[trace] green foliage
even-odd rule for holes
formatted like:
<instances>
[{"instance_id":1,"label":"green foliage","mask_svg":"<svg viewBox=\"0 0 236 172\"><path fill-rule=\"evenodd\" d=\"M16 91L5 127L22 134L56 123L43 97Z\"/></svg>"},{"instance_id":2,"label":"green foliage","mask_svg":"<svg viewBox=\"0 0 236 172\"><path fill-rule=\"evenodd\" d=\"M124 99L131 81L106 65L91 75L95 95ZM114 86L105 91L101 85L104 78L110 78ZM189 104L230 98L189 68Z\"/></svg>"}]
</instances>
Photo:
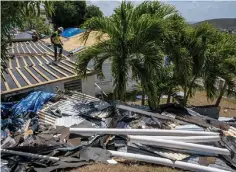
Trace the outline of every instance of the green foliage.
<instances>
[{"instance_id":1,"label":"green foliage","mask_svg":"<svg viewBox=\"0 0 236 172\"><path fill-rule=\"evenodd\" d=\"M48 1L1 1L1 72L7 67L6 63L9 57L8 56L8 45L11 41L11 34L13 30L23 25L25 17L30 16L39 16L40 10L40 5L44 5L47 15L50 16L53 12L52 3Z\"/></svg>"},{"instance_id":2,"label":"green foliage","mask_svg":"<svg viewBox=\"0 0 236 172\"><path fill-rule=\"evenodd\" d=\"M84 25L88 30L85 36L85 40L89 35L91 30L98 31L97 38L100 42L97 45L90 47L81 53L78 58L78 63L77 70L79 75L85 75L88 63L93 59L95 63L95 70L102 71L102 64L107 59L111 59L112 69L112 74L114 81L114 92L117 98L124 100L126 92L126 86L129 72L132 71L133 79L141 81L141 85L150 97L151 90L154 90L153 79L154 75L152 75L153 71L160 71L164 55L161 49L158 45L161 45L162 39L165 32L165 28L163 14L158 18L158 14L154 15L149 13L147 4L151 4L150 2L140 4L142 5L136 7L132 5L132 3L123 2L118 8L114 10L116 12L110 17L94 17L87 21ZM102 37L105 33L109 36L109 40L103 40ZM156 4L160 2L152 2Z\"/></svg>"},{"instance_id":3,"label":"green foliage","mask_svg":"<svg viewBox=\"0 0 236 172\"><path fill-rule=\"evenodd\" d=\"M53 15L52 16L52 21L56 28L61 26L65 28L70 27L80 26L84 21L84 17L86 12L86 2L84 1L55 1L54 4L54 9L55 11Z\"/></svg>"},{"instance_id":4,"label":"green foliage","mask_svg":"<svg viewBox=\"0 0 236 172\"><path fill-rule=\"evenodd\" d=\"M86 7L86 12L84 17L86 20L93 17L102 17L103 15L103 13L100 9L100 8L94 5L91 5Z\"/></svg>"},{"instance_id":5,"label":"green foliage","mask_svg":"<svg viewBox=\"0 0 236 172\"><path fill-rule=\"evenodd\" d=\"M44 34L48 35L51 34L53 28L51 28L50 24L46 23L46 19L43 18L39 16L33 16L31 17L25 17L25 19L21 27L22 30L31 30L33 29L37 31L37 33Z\"/></svg>"},{"instance_id":6,"label":"green foliage","mask_svg":"<svg viewBox=\"0 0 236 172\"><path fill-rule=\"evenodd\" d=\"M219 81L219 77L225 80L226 87L228 87L227 91L228 95L233 93L232 91L236 86L235 80L236 72L236 48L235 50L236 44L236 39L235 35L232 35L227 33L223 33L216 30L215 31L208 43L207 47L206 58L206 62L203 71L203 77L205 89L207 93L208 98L213 99L214 99L218 94L220 99L224 95L225 89L221 88L220 88L219 92L215 87L215 83L216 85ZM221 100L218 100L216 105L219 105L220 101Z\"/></svg>"}]
</instances>

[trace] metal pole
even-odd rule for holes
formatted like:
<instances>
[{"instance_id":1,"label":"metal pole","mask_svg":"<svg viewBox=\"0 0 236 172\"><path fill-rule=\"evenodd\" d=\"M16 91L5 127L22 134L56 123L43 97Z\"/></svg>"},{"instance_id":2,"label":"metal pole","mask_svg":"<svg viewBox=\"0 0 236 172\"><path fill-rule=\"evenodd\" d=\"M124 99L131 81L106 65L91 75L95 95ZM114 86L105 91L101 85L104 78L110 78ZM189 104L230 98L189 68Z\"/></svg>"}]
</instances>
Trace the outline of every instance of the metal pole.
<instances>
[{"instance_id":1,"label":"metal pole","mask_svg":"<svg viewBox=\"0 0 236 172\"><path fill-rule=\"evenodd\" d=\"M148 138L144 138L141 136L129 136L130 142L135 143L139 143L147 145L154 145L163 147L168 148L176 148L181 149L198 151L210 153L225 155L230 155L230 151L227 149L220 148L211 146L197 144L191 143L181 142L172 140L156 139Z\"/></svg>"},{"instance_id":2,"label":"metal pole","mask_svg":"<svg viewBox=\"0 0 236 172\"><path fill-rule=\"evenodd\" d=\"M196 164L189 163L180 161L173 161L169 159L156 157L144 155L129 153L114 151L108 151L115 157L119 157L136 160L146 162L163 165L180 168L182 169L194 171L209 172L230 172L225 170L224 170L211 167L204 166Z\"/></svg>"},{"instance_id":3,"label":"metal pole","mask_svg":"<svg viewBox=\"0 0 236 172\"><path fill-rule=\"evenodd\" d=\"M126 129L108 128L70 128L70 132L73 133L78 133L97 134L110 134L129 135L137 135L162 136L217 136L220 134L218 133L212 132L194 131L173 130L152 129Z\"/></svg>"},{"instance_id":4,"label":"metal pole","mask_svg":"<svg viewBox=\"0 0 236 172\"><path fill-rule=\"evenodd\" d=\"M35 154L23 152L10 150L4 149L0 149L1 153L11 154L23 156L35 158L42 159L50 160L54 161L58 161L61 159L57 157L52 157L48 156Z\"/></svg>"},{"instance_id":5,"label":"metal pole","mask_svg":"<svg viewBox=\"0 0 236 172\"><path fill-rule=\"evenodd\" d=\"M209 142L207 143L212 142L216 142L221 140L220 136L218 135L219 136L215 135L217 136L184 136L186 137L182 136L177 137L179 136L139 136L146 139L161 139L170 140L186 142L193 143L198 143ZM131 137L133 136L131 135L130 135Z\"/></svg>"}]
</instances>

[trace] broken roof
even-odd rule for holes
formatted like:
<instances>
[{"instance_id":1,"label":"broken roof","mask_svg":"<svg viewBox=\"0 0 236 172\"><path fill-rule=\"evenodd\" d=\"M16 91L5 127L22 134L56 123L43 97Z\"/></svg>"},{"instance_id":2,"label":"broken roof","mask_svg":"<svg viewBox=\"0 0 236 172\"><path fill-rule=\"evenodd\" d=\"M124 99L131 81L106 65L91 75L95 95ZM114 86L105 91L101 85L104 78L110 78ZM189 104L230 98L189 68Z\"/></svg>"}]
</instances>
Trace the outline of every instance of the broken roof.
<instances>
[{"instance_id":1,"label":"broken roof","mask_svg":"<svg viewBox=\"0 0 236 172\"><path fill-rule=\"evenodd\" d=\"M54 51L52 47L47 45L41 41L36 42L29 41L25 42L17 42L13 44L8 53L14 57L9 59L7 68L5 73L3 71L3 76L1 84L1 95L6 94L42 85L60 81L70 79L76 76L75 68L76 61L76 57L67 57L69 53L63 50L63 59L56 64L52 63L54 59L53 53Z\"/></svg>"}]
</instances>

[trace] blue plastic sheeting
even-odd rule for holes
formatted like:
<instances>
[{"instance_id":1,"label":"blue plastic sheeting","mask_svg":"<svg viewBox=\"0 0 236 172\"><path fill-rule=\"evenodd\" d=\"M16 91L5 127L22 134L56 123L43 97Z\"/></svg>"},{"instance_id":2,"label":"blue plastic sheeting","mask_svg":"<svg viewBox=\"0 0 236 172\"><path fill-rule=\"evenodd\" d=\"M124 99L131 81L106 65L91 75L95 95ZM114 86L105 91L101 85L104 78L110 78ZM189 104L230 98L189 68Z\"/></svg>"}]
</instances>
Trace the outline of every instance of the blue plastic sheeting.
<instances>
[{"instance_id":1,"label":"blue plastic sheeting","mask_svg":"<svg viewBox=\"0 0 236 172\"><path fill-rule=\"evenodd\" d=\"M8 116L10 112L10 110L15 103L10 102L8 103L3 103L0 105L1 109L1 118L4 118Z\"/></svg>"},{"instance_id":2,"label":"blue plastic sheeting","mask_svg":"<svg viewBox=\"0 0 236 172\"><path fill-rule=\"evenodd\" d=\"M15 117L15 115L20 115L25 113L26 112L36 112L41 109L42 109L44 104L50 100L51 98L55 96L56 95L52 93L48 93L40 91L35 91L37 92L33 92L25 98L20 101L19 103L15 104L12 108L12 113Z\"/></svg>"},{"instance_id":3,"label":"blue plastic sheeting","mask_svg":"<svg viewBox=\"0 0 236 172\"><path fill-rule=\"evenodd\" d=\"M69 29L65 29L62 33L61 36L66 37L64 38L68 38L78 34L84 32L84 30L79 28L67 28Z\"/></svg>"}]
</instances>

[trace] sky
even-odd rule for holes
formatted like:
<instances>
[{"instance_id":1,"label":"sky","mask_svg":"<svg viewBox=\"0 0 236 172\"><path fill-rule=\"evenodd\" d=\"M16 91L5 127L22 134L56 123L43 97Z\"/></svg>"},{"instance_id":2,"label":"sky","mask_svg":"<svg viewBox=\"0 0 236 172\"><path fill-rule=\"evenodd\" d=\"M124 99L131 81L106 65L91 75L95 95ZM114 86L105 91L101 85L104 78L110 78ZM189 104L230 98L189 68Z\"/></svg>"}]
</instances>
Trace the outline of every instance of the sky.
<instances>
[{"instance_id":1,"label":"sky","mask_svg":"<svg viewBox=\"0 0 236 172\"><path fill-rule=\"evenodd\" d=\"M186 18L187 21L192 22L196 22L205 20L209 19L220 18L236 18L236 0L226 1L218 1L211 1L202 1L204 0L198 1L179 1L181 0L175 1L171 1L167 0L162 2L175 6L182 16ZM121 1L117 1L113 0L113 1L104 0L100 1L96 0L97 1L87 1L88 4L90 4L98 6L105 16L110 16L113 12L114 9L119 5ZM133 1L134 4L137 5L144 1Z\"/></svg>"}]
</instances>

